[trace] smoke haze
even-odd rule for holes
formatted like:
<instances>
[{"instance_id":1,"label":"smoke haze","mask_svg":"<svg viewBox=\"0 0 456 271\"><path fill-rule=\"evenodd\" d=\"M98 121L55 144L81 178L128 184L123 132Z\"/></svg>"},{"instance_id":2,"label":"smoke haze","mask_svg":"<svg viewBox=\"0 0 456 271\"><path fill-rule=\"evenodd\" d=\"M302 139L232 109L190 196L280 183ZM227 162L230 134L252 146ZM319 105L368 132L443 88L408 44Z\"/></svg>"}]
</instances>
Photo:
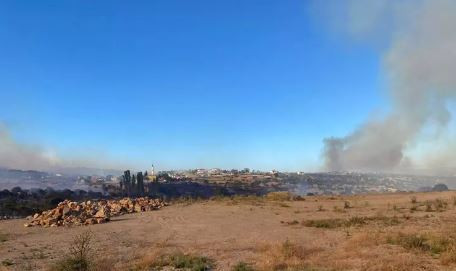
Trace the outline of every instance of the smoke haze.
<instances>
[{"instance_id":1,"label":"smoke haze","mask_svg":"<svg viewBox=\"0 0 456 271\"><path fill-rule=\"evenodd\" d=\"M387 37L390 42L383 56L384 74L388 80L391 109L387 115L379 119L370 119L346 137L332 137L324 139L324 161L327 170L398 171L410 170L420 158L406 156L410 149L419 145L418 140L423 130L433 128L438 134L435 144L439 144L439 138L448 133L448 125L451 119L451 115L447 107L449 102L456 97L456 45L456 1L448 0L400 1L377 1L374 6L371 1L351 1L344 9L346 31L358 39L381 35ZM432 165L423 159L420 166L431 170ZM443 159L454 159L455 155L445 153ZM440 161L438 153L432 153L433 161Z\"/></svg>"},{"instance_id":2,"label":"smoke haze","mask_svg":"<svg viewBox=\"0 0 456 271\"><path fill-rule=\"evenodd\" d=\"M66 159L60 157L54 152L43 148L39 146L23 144L14 139L6 126L0 123L0 167L3 168L29 170L36 170L67 173L70 174L102 174L105 172L111 174L118 172L114 169L127 168L125 165L113 162L109 162L109 159L105 157L101 157L102 161L95 160L90 158Z\"/></svg>"}]
</instances>

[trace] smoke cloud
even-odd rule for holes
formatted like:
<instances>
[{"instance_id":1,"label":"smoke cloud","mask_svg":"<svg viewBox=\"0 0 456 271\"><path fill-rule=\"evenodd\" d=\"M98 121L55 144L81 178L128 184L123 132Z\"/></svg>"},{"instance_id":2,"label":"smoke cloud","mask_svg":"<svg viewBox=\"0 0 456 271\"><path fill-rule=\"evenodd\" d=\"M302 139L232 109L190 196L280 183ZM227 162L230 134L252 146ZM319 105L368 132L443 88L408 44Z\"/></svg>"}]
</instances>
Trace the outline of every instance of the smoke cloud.
<instances>
[{"instance_id":1,"label":"smoke cloud","mask_svg":"<svg viewBox=\"0 0 456 271\"><path fill-rule=\"evenodd\" d=\"M118 173L116 169L125 168L129 168L125 165L111 161L106 157L102 157L103 161L100 161L88 158L79 158L75 159L63 158L57 155L56 152L45 149L39 146L20 143L14 139L6 126L0 123L0 168L18 169L27 170L37 170L57 172L72 174L111 174Z\"/></svg>"},{"instance_id":2,"label":"smoke cloud","mask_svg":"<svg viewBox=\"0 0 456 271\"><path fill-rule=\"evenodd\" d=\"M377 1L373 6L371 1L357 0L350 1L344 10L346 31L358 39L364 37L381 36L387 38L389 42L383 56L383 69L389 84L388 96L391 103L391 109L387 115L379 119L370 119L350 134L342 138L333 137L324 139L324 148L323 153L326 170L399 171L410 167L414 157L407 157L406 152L415 145L422 131L431 128L440 133L446 134L451 117L447 104L456 97L456 1L450 0ZM433 153L433 161L439 161L438 154Z\"/></svg>"}]
</instances>

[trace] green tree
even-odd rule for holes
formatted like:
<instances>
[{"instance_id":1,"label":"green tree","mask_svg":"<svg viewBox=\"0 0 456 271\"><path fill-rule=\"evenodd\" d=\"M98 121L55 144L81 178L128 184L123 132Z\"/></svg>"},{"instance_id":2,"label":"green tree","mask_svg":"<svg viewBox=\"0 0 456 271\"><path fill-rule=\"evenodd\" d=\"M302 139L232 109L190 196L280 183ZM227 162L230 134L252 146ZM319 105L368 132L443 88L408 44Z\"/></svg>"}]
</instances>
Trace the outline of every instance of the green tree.
<instances>
[{"instance_id":1,"label":"green tree","mask_svg":"<svg viewBox=\"0 0 456 271\"><path fill-rule=\"evenodd\" d=\"M142 173L143 172L138 172L137 175L137 180L138 194L142 196L144 195L144 177Z\"/></svg>"},{"instance_id":2,"label":"green tree","mask_svg":"<svg viewBox=\"0 0 456 271\"><path fill-rule=\"evenodd\" d=\"M133 173L132 178L131 185L132 189L130 190L132 190L132 194L135 195L138 193L137 184L137 180L135 175Z\"/></svg>"},{"instance_id":3,"label":"green tree","mask_svg":"<svg viewBox=\"0 0 456 271\"><path fill-rule=\"evenodd\" d=\"M130 196L131 194L131 175L130 170L126 170L124 173L123 177L124 181L124 185L126 192L127 196Z\"/></svg>"}]
</instances>

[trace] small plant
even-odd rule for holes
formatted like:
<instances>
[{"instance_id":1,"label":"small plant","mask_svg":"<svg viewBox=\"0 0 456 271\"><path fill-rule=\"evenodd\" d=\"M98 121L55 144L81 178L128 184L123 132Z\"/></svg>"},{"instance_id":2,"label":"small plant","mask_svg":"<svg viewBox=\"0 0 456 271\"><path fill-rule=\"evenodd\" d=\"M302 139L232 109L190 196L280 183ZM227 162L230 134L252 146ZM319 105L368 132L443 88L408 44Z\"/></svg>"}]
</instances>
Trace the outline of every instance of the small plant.
<instances>
[{"instance_id":1,"label":"small plant","mask_svg":"<svg viewBox=\"0 0 456 271\"><path fill-rule=\"evenodd\" d=\"M412 212L413 214L413 212L417 211L417 206L416 205L412 205L414 206L410 207L410 212Z\"/></svg>"},{"instance_id":2,"label":"small plant","mask_svg":"<svg viewBox=\"0 0 456 271\"><path fill-rule=\"evenodd\" d=\"M57 271L88 271L94 265L93 260L91 257L92 247L93 235L91 231L86 231L74 237L73 241L69 250L69 253L62 259L56 263L52 270Z\"/></svg>"},{"instance_id":3,"label":"small plant","mask_svg":"<svg viewBox=\"0 0 456 271\"><path fill-rule=\"evenodd\" d=\"M345 201L344 204L344 209L348 209L351 208L351 205L349 201Z\"/></svg>"},{"instance_id":4,"label":"small plant","mask_svg":"<svg viewBox=\"0 0 456 271\"><path fill-rule=\"evenodd\" d=\"M412 196L411 198L411 202L412 204L416 204L417 203L417 199L416 196Z\"/></svg>"},{"instance_id":5,"label":"small plant","mask_svg":"<svg viewBox=\"0 0 456 271\"><path fill-rule=\"evenodd\" d=\"M430 201L426 201L425 204L426 208L425 211L428 212L432 212L433 210L432 206L432 202Z\"/></svg>"},{"instance_id":6,"label":"small plant","mask_svg":"<svg viewBox=\"0 0 456 271\"><path fill-rule=\"evenodd\" d=\"M250 265L244 262L238 262L232 269L232 271L254 271L254 268Z\"/></svg>"},{"instance_id":7,"label":"small plant","mask_svg":"<svg viewBox=\"0 0 456 271\"><path fill-rule=\"evenodd\" d=\"M318 207L318 211L320 211L320 212L325 210L322 205L319 205Z\"/></svg>"}]
</instances>

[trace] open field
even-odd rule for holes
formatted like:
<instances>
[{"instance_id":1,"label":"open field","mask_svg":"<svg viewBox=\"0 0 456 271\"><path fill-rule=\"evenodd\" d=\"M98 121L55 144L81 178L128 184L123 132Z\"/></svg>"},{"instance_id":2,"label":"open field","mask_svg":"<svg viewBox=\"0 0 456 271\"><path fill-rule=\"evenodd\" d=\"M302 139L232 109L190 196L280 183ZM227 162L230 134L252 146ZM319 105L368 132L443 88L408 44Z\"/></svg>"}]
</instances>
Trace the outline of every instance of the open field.
<instances>
[{"instance_id":1,"label":"open field","mask_svg":"<svg viewBox=\"0 0 456 271\"><path fill-rule=\"evenodd\" d=\"M195 256L204 256L215 270L272 270L456 270L456 191L428 193L405 193L349 196L313 196L291 201L279 196L270 198L248 197L220 198L207 201L183 201L153 212L131 214L114 218L112 222L99 225L65 228L24 228L25 219L0 221L0 270L46 270L65 255L75 236L89 230L93 233L93 258L99 270L161 270L161 266L174 264L168 255Z\"/></svg>"}]
</instances>

